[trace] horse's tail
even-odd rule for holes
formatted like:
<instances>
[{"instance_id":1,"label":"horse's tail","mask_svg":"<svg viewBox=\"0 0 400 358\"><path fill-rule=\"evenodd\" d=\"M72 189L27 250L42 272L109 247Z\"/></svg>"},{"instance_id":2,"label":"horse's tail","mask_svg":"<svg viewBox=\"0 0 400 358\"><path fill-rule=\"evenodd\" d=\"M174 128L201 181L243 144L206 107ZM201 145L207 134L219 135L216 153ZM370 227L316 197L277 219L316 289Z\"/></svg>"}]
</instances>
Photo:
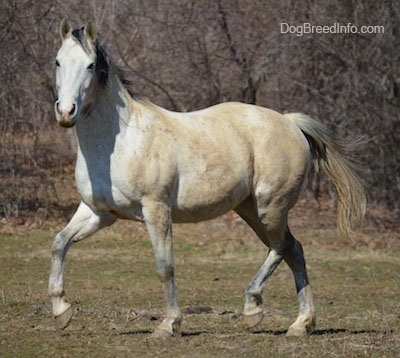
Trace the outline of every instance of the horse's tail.
<instances>
[{"instance_id":1,"label":"horse's tail","mask_svg":"<svg viewBox=\"0 0 400 358\"><path fill-rule=\"evenodd\" d=\"M365 213L366 203L366 196L363 184L356 172L354 163L351 159L351 153L364 141L361 137L345 140L337 139L326 126L304 114L296 113L289 113L284 116L289 119L297 125L306 137L309 143L313 157L323 169L335 185L338 193L338 208L337 227L339 235L343 237L348 237L354 228L361 225Z\"/></svg>"}]
</instances>

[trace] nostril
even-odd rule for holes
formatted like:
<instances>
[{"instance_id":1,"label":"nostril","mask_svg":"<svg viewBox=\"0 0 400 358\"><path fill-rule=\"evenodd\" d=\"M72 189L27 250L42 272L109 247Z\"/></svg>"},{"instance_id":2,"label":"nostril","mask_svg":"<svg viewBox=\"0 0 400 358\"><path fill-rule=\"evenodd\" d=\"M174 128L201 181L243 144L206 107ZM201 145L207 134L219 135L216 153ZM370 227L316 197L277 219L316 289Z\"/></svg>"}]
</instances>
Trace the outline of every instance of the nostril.
<instances>
[{"instance_id":1,"label":"nostril","mask_svg":"<svg viewBox=\"0 0 400 358\"><path fill-rule=\"evenodd\" d=\"M55 105L55 110L57 114L58 115L64 117L75 117L77 113L77 106L75 103L65 106L62 101L58 100L56 100Z\"/></svg>"},{"instance_id":2,"label":"nostril","mask_svg":"<svg viewBox=\"0 0 400 358\"><path fill-rule=\"evenodd\" d=\"M61 113L59 107L59 103L60 103L58 99L55 103L55 107L58 113Z\"/></svg>"},{"instance_id":3,"label":"nostril","mask_svg":"<svg viewBox=\"0 0 400 358\"><path fill-rule=\"evenodd\" d=\"M73 103L71 110L70 109L69 113L71 116L75 113L76 107L75 103L74 105Z\"/></svg>"}]
</instances>

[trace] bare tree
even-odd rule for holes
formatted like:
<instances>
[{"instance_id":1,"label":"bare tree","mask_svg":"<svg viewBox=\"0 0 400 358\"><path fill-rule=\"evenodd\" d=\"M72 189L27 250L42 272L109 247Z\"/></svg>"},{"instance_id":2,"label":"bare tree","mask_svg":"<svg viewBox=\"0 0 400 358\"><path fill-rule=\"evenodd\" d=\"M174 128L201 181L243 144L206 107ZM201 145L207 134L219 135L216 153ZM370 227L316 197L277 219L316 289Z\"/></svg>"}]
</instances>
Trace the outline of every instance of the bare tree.
<instances>
[{"instance_id":1,"label":"bare tree","mask_svg":"<svg viewBox=\"0 0 400 358\"><path fill-rule=\"evenodd\" d=\"M64 131L60 131L53 120L54 86L54 58L59 41L58 26L61 17L68 17L79 27L92 18L99 27L101 41L105 43L115 62L130 71L134 91L169 109L176 110L194 110L220 102L233 100L259 104L282 112L301 111L328 123L341 137L354 133L365 133L370 139L360 157L372 201L400 210L400 117L399 70L400 48L397 43L400 20L400 11L394 0L367 2L360 0L346 1L286 1L192 0L100 1L56 0L47 1L15 0L0 3L0 36L1 45L0 90L0 215L10 217L32 212L41 207L51 208L57 197L52 185L52 171L62 163L71 161ZM336 24L358 26L384 25L384 33L284 34L280 30L280 23L323 25Z\"/></svg>"}]
</instances>

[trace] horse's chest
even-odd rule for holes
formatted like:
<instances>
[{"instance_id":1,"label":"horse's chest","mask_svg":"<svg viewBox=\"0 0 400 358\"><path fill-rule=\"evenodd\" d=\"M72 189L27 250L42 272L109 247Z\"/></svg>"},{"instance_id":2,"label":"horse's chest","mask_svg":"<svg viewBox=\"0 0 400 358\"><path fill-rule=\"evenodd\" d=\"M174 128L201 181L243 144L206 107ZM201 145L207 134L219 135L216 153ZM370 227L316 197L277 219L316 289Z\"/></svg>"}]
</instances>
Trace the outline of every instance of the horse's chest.
<instances>
[{"instance_id":1,"label":"horse's chest","mask_svg":"<svg viewBox=\"0 0 400 358\"><path fill-rule=\"evenodd\" d=\"M124 188L124 180L119 174L118 170L112 170L113 166L108 163L108 167L99 162L97 166L87 165L76 171L76 181L82 200L91 207L99 211L112 211L121 217L142 220L140 200L129 195L126 195Z\"/></svg>"}]
</instances>

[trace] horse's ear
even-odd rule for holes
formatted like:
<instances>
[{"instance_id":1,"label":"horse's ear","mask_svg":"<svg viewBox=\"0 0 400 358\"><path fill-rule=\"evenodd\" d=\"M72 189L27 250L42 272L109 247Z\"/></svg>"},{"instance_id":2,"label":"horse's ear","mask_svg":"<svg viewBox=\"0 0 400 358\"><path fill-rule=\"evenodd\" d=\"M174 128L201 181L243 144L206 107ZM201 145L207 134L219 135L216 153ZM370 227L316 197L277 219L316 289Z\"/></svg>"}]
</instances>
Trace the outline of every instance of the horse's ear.
<instances>
[{"instance_id":1,"label":"horse's ear","mask_svg":"<svg viewBox=\"0 0 400 358\"><path fill-rule=\"evenodd\" d=\"M86 37L87 38L89 42L93 43L96 41L97 37L97 32L94 23L90 19L84 29Z\"/></svg>"},{"instance_id":2,"label":"horse's ear","mask_svg":"<svg viewBox=\"0 0 400 358\"><path fill-rule=\"evenodd\" d=\"M62 40L64 40L70 36L72 32L72 27L68 19L64 18L61 22L60 25L60 29L59 29Z\"/></svg>"}]
</instances>

